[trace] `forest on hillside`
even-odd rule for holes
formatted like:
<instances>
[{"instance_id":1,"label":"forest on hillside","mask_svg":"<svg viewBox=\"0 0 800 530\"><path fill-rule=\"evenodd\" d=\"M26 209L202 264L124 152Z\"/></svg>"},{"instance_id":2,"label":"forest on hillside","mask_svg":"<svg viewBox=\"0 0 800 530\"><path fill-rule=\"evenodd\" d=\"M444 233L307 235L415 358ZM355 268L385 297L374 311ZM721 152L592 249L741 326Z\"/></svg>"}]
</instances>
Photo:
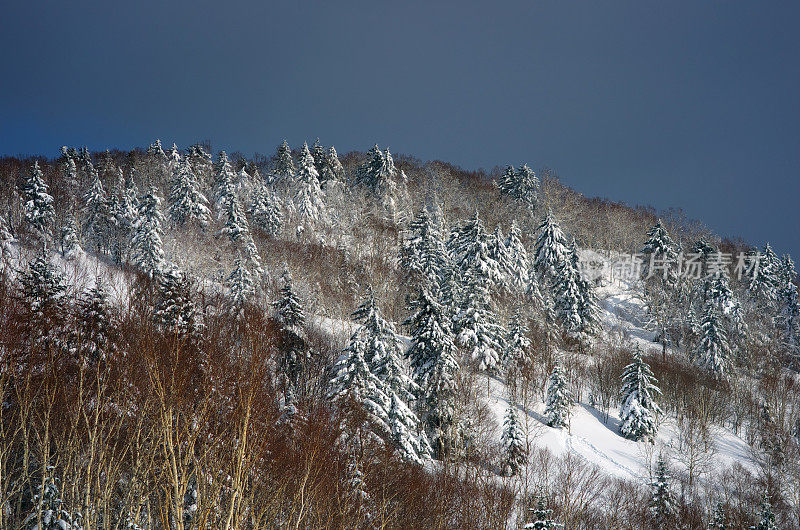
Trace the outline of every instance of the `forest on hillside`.
<instances>
[{"instance_id":1,"label":"forest on hillside","mask_svg":"<svg viewBox=\"0 0 800 530\"><path fill-rule=\"evenodd\" d=\"M663 212L585 196L564 185L553 171L516 165L472 172L441 161L422 161L378 148L341 155L318 141L294 150L284 141L273 156L213 153L209 144L100 152L64 147L60 157L4 157L0 165L0 529L469 528L800 528L800 308L797 271L790 256L719 237L678 210Z\"/></svg>"}]
</instances>

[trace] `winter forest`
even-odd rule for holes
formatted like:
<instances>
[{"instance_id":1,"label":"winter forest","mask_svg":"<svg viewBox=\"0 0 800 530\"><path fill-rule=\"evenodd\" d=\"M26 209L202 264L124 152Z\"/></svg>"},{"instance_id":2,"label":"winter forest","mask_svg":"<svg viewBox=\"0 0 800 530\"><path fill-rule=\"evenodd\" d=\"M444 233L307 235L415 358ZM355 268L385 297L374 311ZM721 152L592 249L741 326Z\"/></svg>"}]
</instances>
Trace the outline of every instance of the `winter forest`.
<instances>
[{"instance_id":1,"label":"winter forest","mask_svg":"<svg viewBox=\"0 0 800 530\"><path fill-rule=\"evenodd\" d=\"M487 171L468 171L441 161L425 162L378 147L342 155L319 141L292 147L285 141L268 155L215 152L207 144L99 152L64 146L60 158L0 158L0 529L468 529L562 528L569 529L800 529L800 308L797 272L790 256L719 236L678 210L662 211L585 197L563 184L554 171L517 163Z\"/></svg>"}]
</instances>

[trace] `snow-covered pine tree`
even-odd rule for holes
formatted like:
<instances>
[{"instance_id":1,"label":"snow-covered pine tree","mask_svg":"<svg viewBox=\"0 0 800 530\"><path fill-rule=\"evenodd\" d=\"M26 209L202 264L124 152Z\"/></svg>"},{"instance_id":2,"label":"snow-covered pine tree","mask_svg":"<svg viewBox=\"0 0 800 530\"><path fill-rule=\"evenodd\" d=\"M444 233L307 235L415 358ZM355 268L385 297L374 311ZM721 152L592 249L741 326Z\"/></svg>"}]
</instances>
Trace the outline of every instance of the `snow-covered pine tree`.
<instances>
[{"instance_id":1,"label":"snow-covered pine tree","mask_svg":"<svg viewBox=\"0 0 800 530\"><path fill-rule=\"evenodd\" d=\"M390 397L390 408L388 414L388 421L391 432L391 439L404 459L418 464L422 464L431 457L433 451L417 416L408 405L401 400L396 393L391 392Z\"/></svg>"},{"instance_id":2,"label":"snow-covered pine tree","mask_svg":"<svg viewBox=\"0 0 800 530\"><path fill-rule=\"evenodd\" d=\"M191 296L191 285L187 274L174 267L170 267L158 277L158 284L157 300L153 316L156 324L165 334L176 335L181 338L187 338L195 334L198 329L197 314L196 306Z\"/></svg>"},{"instance_id":3,"label":"snow-covered pine tree","mask_svg":"<svg viewBox=\"0 0 800 530\"><path fill-rule=\"evenodd\" d=\"M210 177L213 171L213 161L211 155L200 145L196 144L189 147L186 158L190 165L192 171L200 184L201 188L206 188L210 183Z\"/></svg>"},{"instance_id":4,"label":"snow-covered pine tree","mask_svg":"<svg viewBox=\"0 0 800 530\"><path fill-rule=\"evenodd\" d=\"M8 224L4 215L0 215L0 260L4 266L11 255L12 245L15 239L8 227Z\"/></svg>"},{"instance_id":5,"label":"snow-covered pine tree","mask_svg":"<svg viewBox=\"0 0 800 530\"><path fill-rule=\"evenodd\" d=\"M167 154L168 162L168 167L170 171L174 171L175 169L181 161L182 157L178 148L174 142L171 148L168 156Z\"/></svg>"},{"instance_id":6,"label":"snow-covered pine tree","mask_svg":"<svg viewBox=\"0 0 800 530\"><path fill-rule=\"evenodd\" d=\"M709 529L718 530L728 530L728 526L726 521L726 517L725 508L722 502L718 501L716 504L710 520L708 526Z\"/></svg>"},{"instance_id":7,"label":"snow-covered pine tree","mask_svg":"<svg viewBox=\"0 0 800 530\"><path fill-rule=\"evenodd\" d=\"M569 260L569 243L552 214L548 213L544 220L537 229L539 233L536 240L533 261L534 268L546 285L550 285L558 277L560 268Z\"/></svg>"},{"instance_id":8,"label":"snow-covered pine tree","mask_svg":"<svg viewBox=\"0 0 800 530\"><path fill-rule=\"evenodd\" d=\"M405 355L410 361L415 382L423 389L427 388L438 358L443 354L454 355L454 347L450 323L444 308L437 298L438 292L433 281L423 281L419 286L416 294L411 303L412 315L407 318L404 324L409 327L411 338L411 345Z\"/></svg>"},{"instance_id":9,"label":"snow-covered pine tree","mask_svg":"<svg viewBox=\"0 0 800 530\"><path fill-rule=\"evenodd\" d=\"M652 520L656 527L660 529L670 528L670 524L676 515L675 499L671 490L670 477L663 454L660 454L657 461L655 470L650 484L651 490L651 497L649 503L649 509Z\"/></svg>"},{"instance_id":10,"label":"snow-covered pine tree","mask_svg":"<svg viewBox=\"0 0 800 530\"><path fill-rule=\"evenodd\" d=\"M168 201L168 214L171 221L176 225L181 226L188 222L197 222L203 229L210 224L210 212L207 199L200 189L200 184L187 157L179 160L173 166L172 172L173 176Z\"/></svg>"},{"instance_id":11,"label":"snow-covered pine tree","mask_svg":"<svg viewBox=\"0 0 800 530\"><path fill-rule=\"evenodd\" d=\"M583 289L587 286L582 281L579 270L575 267L573 260L573 248L571 245L567 250L566 260L559 264L552 279L552 293L556 317L566 331L572 335L579 335L587 326L583 319L585 312L592 312L588 307L586 295Z\"/></svg>"},{"instance_id":12,"label":"snow-covered pine tree","mask_svg":"<svg viewBox=\"0 0 800 530\"><path fill-rule=\"evenodd\" d=\"M783 342L789 354L796 362L800 361L800 299L797 286L793 283L789 283L782 293L781 302L781 311L778 316L778 320L779 328L783 336Z\"/></svg>"},{"instance_id":13,"label":"snow-covered pine tree","mask_svg":"<svg viewBox=\"0 0 800 530\"><path fill-rule=\"evenodd\" d=\"M504 245L505 248L506 262L502 264L509 279L512 286L523 293L529 288L531 280L529 258L526 250L520 239L521 234L518 226L516 220L512 220L510 229Z\"/></svg>"},{"instance_id":14,"label":"snow-covered pine tree","mask_svg":"<svg viewBox=\"0 0 800 530\"><path fill-rule=\"evenodd\" d=\"M55 215L52 196L48 192L48 187L44 180L43 174L37 160L32 167L30 173L24 174L20 189L20 193L22 198L24 210L24 217L30 229L37 238L44 240L50 235Z\"/></svg>"},{"instance_id":15,"label":"snow-covered pine tree","mask_svg":"<svg viewBox=\"0 0 800 530\"><path fill-rule=\"evenodd\" d=\"M546 400L545 416L547 420L548 425L555 428L562 428L568 425L572 401L572 397L567 386L568 385L562 364L560 360L556 359L554 366L548 381Z\"/></svg>"},{"instance_id":16,"label":"snow-covered pine tree","mask_svg":"<svg viewBox=\"0 0 800 530\"><path fill-rule=\"evenodd\" d=\"M83 252L78 239L77 230L77 224L74 217L71 213L68 213L61 230L60 239L60 249L63 257L68 260L73 260L78 258Z\"/></svg>"},{"instance_id":17,"label":"snow-covered pine tree","mask_svg":"<svg viewBox=\"0 0 800 530\"><path fill-rule=\"evenodd\" d=\"M454 323L454 331L458 345L465 350L467 358L477 361L479 371L494 372L499 362L504 346L503 342L506 331L497 323L497 316L489 309L489 294L485 284L473 276L473 271L469 270L464 280L465 297Z\"/></svg>"},{"instance_id":18,"label":"snow-covered pine tree","mask_svg":"<svg viewBox=\"0 0 800 530\"><path fill-rule=\"evenodd\" d=\"M322 167L318 169L320 181L323 182L336 181L341 179L344 170L334 146L331 146L326 153L323 162Z\"/></svg>"},{"instance_id":19,"label":"snow-covered pine tree","mask_svg":"<svg viewBox=\"0 0 800 530\"><path fill-rule=\"evenodd\" d=\"M146 194L141 197L138 202L138 215L133 227L133 235L131 244L133 251L133 261L144 273L152 278L156 278L165 268L165 259L161 235L162 231L163 216L160 211L161 200L155 187L151 187Z\"/></svg>"},{"instance_id":20,"label":"snow-covered pine tree","mask_svg":"<svg viewBox=\"0 0 800 530\"><path fill-rule=\"evenodd\" d=\"M656 224L648 230L647 239L641 251L642 257L642 275L643 279L654 278L660 278L668 285L674 285L677 280L677 260L680 249L672 239L659 218Z\"/></svg>"},{"instance_id":21,"label":"snow-covered pine tree","mask_svg":"<svg viewBox=\"0 0 800 530\"><path fill-rule=\"evenodd\" d=\"M318 174L321 174L325 164L326 155L326 151L324 147L321 143L318 137L314 142L310 150L314 160L314 164Z\"/></svg>"},{"instance_id":22,"label":"snow-covered pine tree","mask_svg":"<svg viewBox=\"0 0 800 530\"><path fill-rule=\"evenodd\" d=\"M498 181L497 185L500 191L513 199L522 203L533 211L537 204L538 180L534 172L525 163L517 170L512 166L508 166L504 174Z\"/></svg>"},{"instance_id":23,"label":"snow-covered pine tree","mask_svg":"<svg viewBox=\"0 0 800 530\"><path fill-rule=\"evenodd\" d=\"M446 309L438 300L439 292L436 287L435 279L426 279L420 283L416 294L411 303L412 315L403 323L410 328L411 345L405 354L410 361L414 380L423 390L427 412L426 422L430 437L438 454L443 456L451 449L455 439L454 428L453 400L456 387L456 375L459 369L454 343Z\"/></svg>"},{"instance_id":24,"label":"snow-covered pine tree","mask_svg":"<svg viewBox=\"0 0 800 530\"><path fill-rule=\"evenodd\" d=\"M487 233L476 209L474 217L465 223L451 234L448 244L456 268L462 279L469 273L477 284L484 285L488 288L490 282L496 285L504 284L504 279L501 265L493 257L490 244L490 237Z\"/></svg>"},{"instance_id":25,"label":"snow-covered pine tree","mask_svg":"<svg viewBox=\"0 0 800 530\"><path fill-rule=\"evenodd\" d=\"M758 259L757 267L752 272L750 277L749 290L752 296L758 305L763 308L773 308L780 295L782 262L775 253L770 244L766 243Z\"/></svg>"},{"instance_id":26,"label":"snow-covered pine tree","mask_svg":"<svg viewBox=\"0 0 800 530\"><path fill-rule=\"evenodd\" d=\"M285 186L290 184L296 172L291 150L286 140L283 140L282 144L278 147L275 159L275 165L273 170L271 179L272 183Z\"/></svg>"},{"instance_id":27,"label":"snow-covered pine tree","mask_svg":"<svg viewBox=\"0 0 800 530\"><path fill-rule=\"evenodd\" d=\"M303 144L298 163L298 170L295 180L295 189L293 201L294 208L300 219L301 225L312 230L319 223L328 223L328 214L324 199L324 194L321 189L317 172L314 165L314 161L307 144Z\"/></svg>"},{"instance_id":28,"label":"snow-covered pine tree","mask_svg":"<svg viewBox=\"0 0 800 530\"><path fill-rule=\"evenodd\" d=\"M59 480L55 477L47 477L37 488L37 492L33 499L34 508L22 523L22 530L82 530L82 518L79 512L73 516L68 510L64 509Z\"/></svg>"},{"instance_id":29,"label":"snow-covered pine tree","mask_svg":"<svg viewBox=\"0 0 800 530\"><path fill-rule=\"evenodd\" d=\"M518 475L521 469L527 463L527 453L525 437L516 414L516 408L510 402L506 410L501 438L501 443L503 451L503 474L506 476L514 476Z\"/></svg>"},{"instance_id":30,"label":"snow-covered pine tree","mask_svg":"<svg viewBox=\"0 0 800 530\"><path fill-rule=\"evenodd\" d=\"M531 342L528 336L528 329L524 318L521 312L517 311L512 317L510 321L501 358L501 362L507 371L511 371L516 369L525 361Z\"/></svg>"},{"instance_id":31,"label":"snow-covered pine tree","mask_svg":"<svg viewBox=\"0 0 800 530\"><path fill-rule=\"evenodd\" d=\"M275 318L280 330L279 341L280 357L278 363L278 368L284 389L289 388L293 391L297 391L309 354L304 331L305 315L302 302L295 292L291 273L286 265L282 277L282 286L279 293L279 298L273 304L275 312Z\"/></svg>"},{"instance_id":32,"label":"snow-covered pine tree","mask_svg":"<svg viewBox=\"0 0 800 530\"><path fill-rule=\"evenodd\" d=\"M80 334L81 355L84 360L91 363L105 359L109 351L113 325L109 304L103 280L98 275L94 284L84 295L80 301L78 314Z\"/></svg>"},{"instance_id":33,"label":"snow-covered pine tree","mask_svg":"<svg viewBox=\"0 0 800 530\"><path fill-rule=\"evenodd\" d=\"M220 233L228 236L233 243L238 242L246 234L250 232L246 217L241 206L235 185L233 172L226 154L223 150L219 158L216 178L214 188L214 198L218 217L224 221L224 225Z\"/></svg>"},{"instance_id":34,"label":"snow-covered pine tree","mask_svg":"<svg viewBox=\"0 0 800 530\"><path fill-rule=\"evenodd\" d=\"M750 530L778 530L778 526L776 524L776 519L772 510L772 506L767 495L765 494L760 505L759 518L759 522L754 526L750 526Z\"/></svg>"},{"instance_id":35,"label":"snow-covered pine tree","mask_svg":"<svg viewBox=\"0 0 800 530\"><path fill-rule=\"evenodd\" d=\"M280 232L283 225L283 218L282 205L278 196L270 191L264 184L258 186L253 195L249 210L256 227L262 230L271 236L276 237Z\"/></svg>"},{"instance_id":36,"label":"snow-covered pine tree","mask_svg":"<svg viewBox=\"0 0 800 530\"><path fill-rule=\"evenodd\" d=\"M719 313L715 305L708 302L705 307L705 313L699 329L700 340L694 353L694 362L718 379L726 378L732 370L731 351L726 333Z\"/></svg>"},{"instance_id":37,"label":"snow-covered pine tree","mask_svg":"<svg viewBox=\"0 0 800 530\"><path fill-rule=\"evenodd\" d=\"M228 289L230 297L230 307L233 314L240 315L245 305L255 294L255 290L251 273L243 264L241 257L237 257L234 262L234 268L226 280L226 286Z\"/></svg>"},{"instance_id":38,"label":"snow-covered pine tree","mask_svg":"<svg viewBox=\"0 0 800 530\"><path fill-rule=\"evenodd\" d=\"M524 530L554 529L563 527L563 525L554 521L551 517L552 511L551 509L547 509L544 496L540 496L538 500L535 508L529 508L532 514L533 522L527 523L523 526Z\"/></svg>"},{"instance_id":39,"label":"snow-covered pine tree","mask_svg":"<svg viewBox=\"0 0 800 530\"><path fill-rule=\"evenodd\" d=\"M388 412L391 406L391 401L384 391L382 382L370 369L365 358L365 343L360 333L356 331L351 338L347 347L343 350L343 354L333 368L333 377L330 382L329 389L329 399L337 406L345 409L349 406L356 406L366 415L369 431L373 435L381 439L391 438L391 430Z\"/></svg>"},{"instance_id":40,"label":"snow-covered pine tree","mask_svg":"<svg viewBox=\"0 0 800 530\"><path fill-rule=\"evenodd\" d=\"M109 209L108 197L106 193L98 171L93 168L90 174L90 186L83 199L83 207L85 214L83 233L86 241L90 242L98 253L103 252L108 248L113 234L116 220Z\"/></svg>"},{"instance_id":41,"label":"snow-covered pine tree","mask_svg":"<svg viewBox=\"0 0 800 530\"><path fill-rule=\"evenodd\" d=\"M447 274L449 266L448 252L440 232L427 208L423 207L404 232L399 255L399 261L410 279L418 281L425 277L443 280Z\"/></svg>"},{"instance_id":42,"label":"snow-covered pine tree","mask_svg":"<svg viewBox=\"0 0 800 530\"><path fill-rule=\"evenodd\" d=\"M356 184L364 186L372 191L381 197L385 196L393 191L394 184L392 180L396 172L392 157L389 153L388 149L383 153L376 143L367 154L367 159L359 169L356 175Z\"/></svg>"},{"instance_id":43,"label":"snow-covered pine tree","mask_svg":"<svg viewBox=\"0 0 800 530\"><path fill-rule=\"evenodd\" d=\"M21 274L20 281L22 288L22 296L27 312L27 316L24 320L25 330L32 346L40 348L45 351L50 347L60 348L65 346L60 327L64 319L66 311L66 288L63 276L50 262L46 245L43 245L41 250L28 266L28 270Z\"/></svg>"},{"instance_id":44,"label":"snow-covered pine tree","mask_svg":"<svg viewBox=\"0 0 800 530\"><path fill-rule=\"evenodd\" d=\"M645 440L653 441L657 428L657 416L661 411L654 398L661 392L657 385L657 380L653 375L649 365L645 362L638 345L634 351L632 362L625 367L622 376L622 381L620 413L620 434L625 437L636 441Z\"/></svg>"}]
</instances>

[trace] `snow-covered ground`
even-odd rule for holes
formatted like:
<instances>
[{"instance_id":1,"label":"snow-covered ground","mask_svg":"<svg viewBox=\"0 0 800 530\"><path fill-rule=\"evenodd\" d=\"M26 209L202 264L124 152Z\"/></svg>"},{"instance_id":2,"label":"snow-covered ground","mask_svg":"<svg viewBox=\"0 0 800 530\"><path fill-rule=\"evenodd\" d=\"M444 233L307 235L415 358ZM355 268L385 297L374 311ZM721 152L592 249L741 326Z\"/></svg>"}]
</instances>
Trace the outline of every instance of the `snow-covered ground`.
<instances>
[{"instance_id":1,"label":"snow-covered ground","mask_svg":"<svg viewBox=\"0 0 800 530\"><path fill-rule=\"evenodd\" d=\"M672 458L674 466L682 466L677 424L671 419L662 420L655 443L630 441L618 434L619 421L618 410L611 410L606 421L604 414L586 402L576 403L572 408L572 414L568 430L548 427L543 416L544 404L540 400L528 410L515 403L525 424L524 430L532 447L545 448L557 456L572 453L597 466L608 475L632 480L648 480L653 458L661 451ZM652 343L654 333L645 329L646 308L636 283L622 278L610 279L610 259L595 252L582 250L581 259L590 259L595 262L605 261L596 294L599 298L603 333L622 333L632 341L640 344L643 350L660 349L659 345ZM713 426L713 447L704 463L706 469L721 469L737 462L751 469L755 465L748 444L729 430ZM508 404L509 392L504 382L490 377L490 389L486 400L495 417L498 439Z\"/></svg>"}]
</instances>

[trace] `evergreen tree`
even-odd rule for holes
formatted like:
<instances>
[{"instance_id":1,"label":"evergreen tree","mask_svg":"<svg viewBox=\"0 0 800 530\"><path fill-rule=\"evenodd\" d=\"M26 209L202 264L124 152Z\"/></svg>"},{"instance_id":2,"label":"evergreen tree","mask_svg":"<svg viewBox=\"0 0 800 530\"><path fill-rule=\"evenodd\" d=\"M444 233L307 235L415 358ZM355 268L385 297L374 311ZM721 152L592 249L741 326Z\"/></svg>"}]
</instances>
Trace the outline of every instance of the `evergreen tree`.
<instances>
[{"instance_id":1,"label":"evergreen tree","mask_svg":"<svg viewBox=\"0 0 800 530\"><path fill-rule=\"evenodd\" d=\"M420 388L406 374L406 370L401 361L403 346L391 323L383 318L370 289L367 297L359 306L353 314L354 319L362 324L351 337L350 347L360 349L370 371L377 377L381 384L380 390L390 401L387 412L392 441L396 444L403 457L419 464L430 455L430 447L427 438L420 430L419 421L408 405L420 392Z\"/></svg>"},{"instance_id":2,"label":"evergreen tree","mask_svg":"<svg viewBox=\"0 0 800 530\"><path fill-rule=\"evenodd\" d=\"M441 234L427 208L423 207L404 232L400 250L399 259L402 267L406 270L409 277L418 281L424 278L436 278L441 282L447 276L449 261L446 247L442 239Z\"/></svg>"},{"instance_id":3,"label":"evergreen tree","mask_svg":"<svg viewBox=\"0 0 800 530\"><path fill-rule=\"evenodd\" d=\"M490 282L501 286L504 282L501 266L491 253L490 238L486 233L483 224L476 210L474 217L465 223L451 235L448 245L456 267L461 277L466 278L469 274L476 284L488 287Z\"/></svg>"},{"instance_id":4,"label":"evergreen tree","mask_svg":"<svg viewBox=\"0 0 800 530\"><path fill-rule=\"evenodd\" d=\"M77 233L76 221L72 214L68 214L68 215L61 230L61 235L60 240L61 252L65 259L71 260L76 258L81 255L83 251L81 249Z\"/></svg>"},{"instance_id":5,"label":"evergreen tree","mask_svg":"<svg viewBox=\"0 0 800 530\"><path fill-rule=\"evenodd\" d=\"M620 433L625 437L636 441L647 440L653 441L657 430L656 417L661 411L653 398L661 392L649 366L641 356L641 352L637 346L634 352L632 362L625 367L622 376L622 382L620 416Z\"/></svg>"},{"instance_id":6,"label":"evergreen tree","mask_svg":"<svg viewBox=\"0 0 800 530\"><path fill-rule=\"evenodd\" d=\"M294 207L298 214L302 223L308 224L312 229L317 222L326 223L328 219L327 209L324 200L324 195L321 189L317 172L314 166L313 159L306 143L304 144L300 155L298 172L296 176L296 188L294 196Z\"/></svg>"},{"instance_id":7,"label":"evergreen tree","mask_svg":"<svg viewBox=\"0 0 800 530\"><path fill-rule=\"evenodd\" d=\"M668 234L661 221L660 219L647 233L648 238L642 249L642 277L646 279L651 278L659 278L668 285L673 285L677 280L677 260L680 249ZM660 267L657 271L655 267Z\"/></svg>"},{"instance_id":8,"label":"evergreen tree","mask_svg":"<svg viewBox=\"0 0 800 530\"><path fill-rule=\"evenodd\" d=\"M514 405L510 403L506 410L501 438L501 443L503 450L503 473L507 476L514 476L518 474L527 461L527 456L525 436L518 421Z\"/></svg>"},{"instance_id":9,"label":"evergreen tree","mask_svg":"<svg viewBox=\"0 0 800 530\"><path fill-rule=\"evenodd\" d=\"M531 341L528 337L528 329L521 312L517 311L511 318L505 341L505 347L501 357L501 361L506 370L513 370L520 366L525 360L527 352L531 345Z\"/></svg>"},{"instance_id":10,"label":"evergreen tree","mask_svg":"<svg viewBox=\"0 0 800 530\"><path fill-rule=\"evenodd\" d=\"M711 519L709 522L708 527L709 529L722 530L728 530L728 526L726 522L726 516L724 506L721 501L716 503Z\"/></svg>"},{"instance_id":11,"label":"evergreen tree","mask_svg":"<svg viewBox=\"0 0 800 530\"><path fill-rule=\"evenodd\" d=\"M652 519L657 528L668 528L676 513L675 499L671 490L670 479L665 460L663 455L659 455L656 465L655 473L650 483L651 491L651 496L649 504L649 508Z\"/></svg>"},{"instance_id":12,"label":"evergreen tree","mask_svg":"<svg viewBox=\"0 0 800 530\"><path fill-rule=\"evenodd\" d=\"M84 197L84 203L85 219L83 231L87 241L91 242L97 252L103 252L109 245L114 229L115 220L109 208L108 198L97 170L92 169L90 176L91 180L89 189Z\"/></svg>"},{"instance_id":13,"label":"evergreen tree","mask_svg":"<svg viewBox=\"0 0 800 530\"><path fill-rule=\"evenodd\" d=\"M210 224L210 212L207 199L200 190L200 184L187 157L177 161L174 165L172 172L173 176L171 188L168 200L168 213L171 220L174 224L181 226L190 221L196 221L203 229Z\"/></svg>"},{"instance_id":14,"label":"evergreen tree","mask_svg":"<svg viewBox=\"0 0 800 530\"><path fill-rule=\"evenodd\" d=\"M49 261L47 249L45 245L39 253L29 265L27 270L21 274L20 281L22 288L22 296L28 316L23 321L26 333L33 347L40 347L44 352L51 346L58 348L65 347L61 326L63 322L66 310L66 288L63 277Z\"/></svg>"},{"instance_id":15,"label":"evergreen tree","mask_svg":"<svg viewBox=\"0 0 800 530\"><path fill-rule=\"evenodd\" d=\"M191 284L187 275L174 267L169 267L158 278L157 302L155 306L154 319L157 326L166 334L174 334L181 338L188 338L195 334L199 327L196 306L191 296Z\"/></svg>"},{"instance_id":16,"label":"evergreen tree","mask_svg":"<svg viewBox=\"0 0 800 530\"><path fill-rule=\"evenodd\" d=\"M253 195L249 211L256 226L275 238L279 234L283 224L283 215L279 198L275 194L271 193L265 185L260 185Z\"/></svg>"},{"instance_id":17,"label":"evergreen tree","mask_svg":"<svg viewBox=\"0 0 800 530\"><path fill-rule=\"evenodd\" d=\"M334 404L340 407L354 405L360 409L366 416L371 432L379 438L385 439L391 436L391 430L388 412L391 406L390 399L383 390L383 383L371 372L364 356L364 343L356 332L351 339L349 344L343 351L343 355L333 368L334 375L330 383L329 397Z\"/></svg>"},{"instance_id":18,"label":"evergreen tree","mask_svg":"<svg viewBox=\"0 0 800 530\"><path fill-rule=\"evenodd\" d=\"M314 160L314 164L317 171L320 176L325 165L327 155L324 146L320 143L320 139L318 137L313 144L311 148L311 153Z\"/></svg>"},{"instance_id":19,"label":"evergreen tree","mask_svg":"<svg viewBox=\"0 0 800 530\"><path fill-rule=\"evenodd\" d=\"M57 478L49 477L44 480L43 484L37 486L37 492L33 499L34 506L31 512L22 523L22 529L27 530L82 530L82 518L78 512L74 517L64 507L60 487L60 482Z\"/></svg>"},{"instance_id":20,"label":"evergreen tree","mask_svg":"<svg viewBox=\"0 0 800 530\"><path fill-rule=\"evenodd\" d=\"M773 308L780 295L781 283L781 275L782 265L780 260L771 247L770 243L766 243L764 248L761 252L757 259L757 265L753 270L750 277L749 290L754 300L763 308Z\"/></svg>"},{"instance_id":21,"label":"evergreen tree","mask_svg":"<svg viewBox=\"0 0 800 530\"><path fill-rule=\"evenodd\" d=\"M775 520L775 516L772 511L772 507L767 495L765 494L762 502L760 506L759 521L757 525L749 527L752 530L778 530Z\"/></svg>"},{"instance_id":22,"label":"evergreen tree","mask_svg":"<svg viewBox=\"0 0 800 530\"><path fill-rule=\"evenodd\" d=\"M276 156L275 165L272 174L272 182L279 184L289 184L296 172L294 163L292 157L291 149L285 139L278 148Z\"/></svg>"},{"instance_id":23,"label":"evergreen tree","mask_svg":"<svg viewBox=\"0 0 800 530\"><path fill-rule=\"evenodd\" d=\"M281 354L278 364L278 368L284 389L297 390L301 380L309 354L304 331L305 317L302 302L295 292L290 271L285 267L282 277L282 286L279 293L279 298L273 305L275 312L275 319L279 327L279 347Z\"/></svg>"},{"instance_id":24,"label":"evergreen tree","mask_svg":"<svg viewBox=\"0 0 800 530\"><path fill-rule=\"evenodd\" d=\"M391 194L394 190L394 184L392 179L395 175L396 171L393 160L387 148L386 152L382 152L376 143L367 154L367 160L359 169L356 176L356 183L366 187L378 195L383 197Z\"/></svg>"},{"instance_id":25,"label":"evergreen tree","mask_svg":"<svg viewBox=\"0 0 800 530\"><path fill-rule=\"evenodd\" d=\"M219 232L228 236L232 242L237 243L245 234L250 233L245 215L242 209L233 179L233 172L225 152L221 151L219 161L214 196L219 218L224 220L224 226Z\"/></svg>"},{"instance_id":26,"label":"evergreen tree","mask_svg":"<svg viewBox=\"0 0 800 530\"><path fill-rule=\"evenodd\" d=\"M405 354L410 361L415 381L422 389L428 388L439 357L443 355L454 356L454 345L452 339L452 333L445 309L437 299L437 291L432 283L426 281L421 284L411 304L413 312L404 323L409 328L411 336L411 345Z\"/></svg>"},{"instance_id":27,"label":"evergreen tree","mask_svg":"<svg viewBox=\"0 0 800 530\"><path fill-rule=\"evenodd\" d=\"M233 313L237 315L241 314L244 306L255 294L255 290L251 273L243 264L241 257L237 257L234 263L234 268L226 280L226 285L229 291L231 300L231 309Z\"/></svg>"},{"instance_id":28,"label":"evergreen tree","mask_svg":"<svg viewBox=\"0 0 800 530\"><path fill-rule=\"evenodd\" d=\"M53 198L48 192L48 187L44 180L42 172L37 160L30 171L23 179L20 190L23 202L25 219L34 234L41 239L46 239L50 233L55 214L53 204Z\"/></svg>"},{"instance_id":29,"label":"evergreen tree","mask_svg":"<svg viewBox=\"0 0 800 530\"><path fill-rule=\"evenodd\" d=\"M700 340L694 355L695 362L702 368L708 371L716 378L720 379L726 377L732 369L731 352L727 337L718 312L715 306L709 303L705 308L705 314L699 328Z\"/></svg>"},{"instance_id":30,"label":"evergreen tree","mask_svg":"<svg viewBox=\"0 0 800 530\"><path fill-rule=\"evenodd\" d=\"M480 371L494 372L504 348L503 340L505 332L497 322L497 318L488 305L488 290L472 276L470 271L465 280L466 297L455 321L455 332L458 344L466 350L468 358L476 360Z\"/></svg>"},{"instance_id":31,"label":"evergreen tree","mask_svg":"<svg viewBox=\"0 0 800 530\"><path fill-rule=\"evenodd\" d=\"M161 200L155 187L151 187L149 191L140 198L138 206L138 217L134 223L132 243L134 263L146 274L152 278L156 277L164 270L165 260L161 235L163 219L160 209Z\"/></svg>"},{"instance_id":32,"label":"evergreen tree","mask_svg":"<svg viewBox=\"0 0 800 530\"><path fill-rule=\"evenodd\" d=\"M555 428L562 428L568 425L572 397L568 389L564 371L560 361L556 360L551 374L548 380L548 385L547 389L545 415L548 425Z\"/></svg>"},{"instance_id":33,"label":"evergreen tree","mask_svg":"<svg viewBox=\"0 0 800 530\"><path fill-rule=\"evenodd\" d=\"M79 326L83 358L91 362L105 359L110 347L113 324L108 300L103 282L98 275L92 288L84 295L79 304Z\"/></svg>"},{"instance_id":34,"label":"evergreen tree","mask_svg":"<svg viewBox=\"0 0 800 530\"><path fill-rule=\"evenodd\" d=\"M555 523L551 518L552 510L546 508L545 500L544 497L540 497L537 502L536 508L530 508L534 521L530 523L525 524L523 528L526 530L530 530L551 529L563 527L563 524Z\"/></svg>"},{"instance_id":35,"label":"evergreen tree","mask_svg":"<svg viewBox=\"0 0 800 530\"><path fill-rule=\"evenodd\" d=\"M572 258L574 255L571 246L567 251L567 259L558 266L556 274L553 278L553 288L554 309L557 317L566 331L571 334L577 334L585 329L584 313L587 309L584 305L586 301L584 289L586 286L582 282L579 272L575 266Z\"/></svg>"},{"instance_id":36,"label":"evergreen tree","mask_svg":"<svg viewBox=\"0 0 800 530\"><path fill-rule=\"evenodd\" d=\"M337 153L335 147L331 146L326 153L321 168L318 168L320 182L336 181L341 179L344 170Z\"/></svg>"},{"instance_id":37,"label":"evergreen tree","mask_svg":"<svg viewBox=\"0 0 800 530\"><path fill-rule=\"evenodd\" d=\"M411 345L405 354L410 360L415 382L423 389L427 411L426 423L435 447L439 455L443 456L452 449L455 441L453 400L456 387L456 375L459 369L446 310L437 298L438 294L431 282L425 280L420 286L411 306L414 312L405 322L411 332Z\"/></svg>"},{"instance_id":38,"label":"evergreen tree","mask_svg":"<svg viewBox=\"0 0 800 530\"><path fill-rule=\"evenodd\" d=\"M502 263L506 274L509 278L512 285L521 292L525 292L529 287L531 283L530 267L528 255L526 250L520 239L520 231L515 220L512 221L509 233L504 245L505 249L506 262Z\"/></svg>"},{"instance_id":39,"label":"evergreen tree","mask_svg":"<svg viewBox=\"0 0 800 530\"><path fill-rule=\"evenodd\" d=\"M525 205L533 211L537 203L538 180L534 172L525 164L517 170L512 166L508 166L504 174L497 183L499 190L503 193Z\"/></svg>"},{"instance_id":40,"label":"evergreen tree","mask_svg":"<svg viewBox=\"0 0 800 530\"><path fill-rule=\"evenodd\" d=\"M569 243L552 214L548 214L537 230L539 232L535 245L533 265L540 277L548 284L552 284L559 276L561 267L569 261Z\"/></svg>"}]
</instances>

